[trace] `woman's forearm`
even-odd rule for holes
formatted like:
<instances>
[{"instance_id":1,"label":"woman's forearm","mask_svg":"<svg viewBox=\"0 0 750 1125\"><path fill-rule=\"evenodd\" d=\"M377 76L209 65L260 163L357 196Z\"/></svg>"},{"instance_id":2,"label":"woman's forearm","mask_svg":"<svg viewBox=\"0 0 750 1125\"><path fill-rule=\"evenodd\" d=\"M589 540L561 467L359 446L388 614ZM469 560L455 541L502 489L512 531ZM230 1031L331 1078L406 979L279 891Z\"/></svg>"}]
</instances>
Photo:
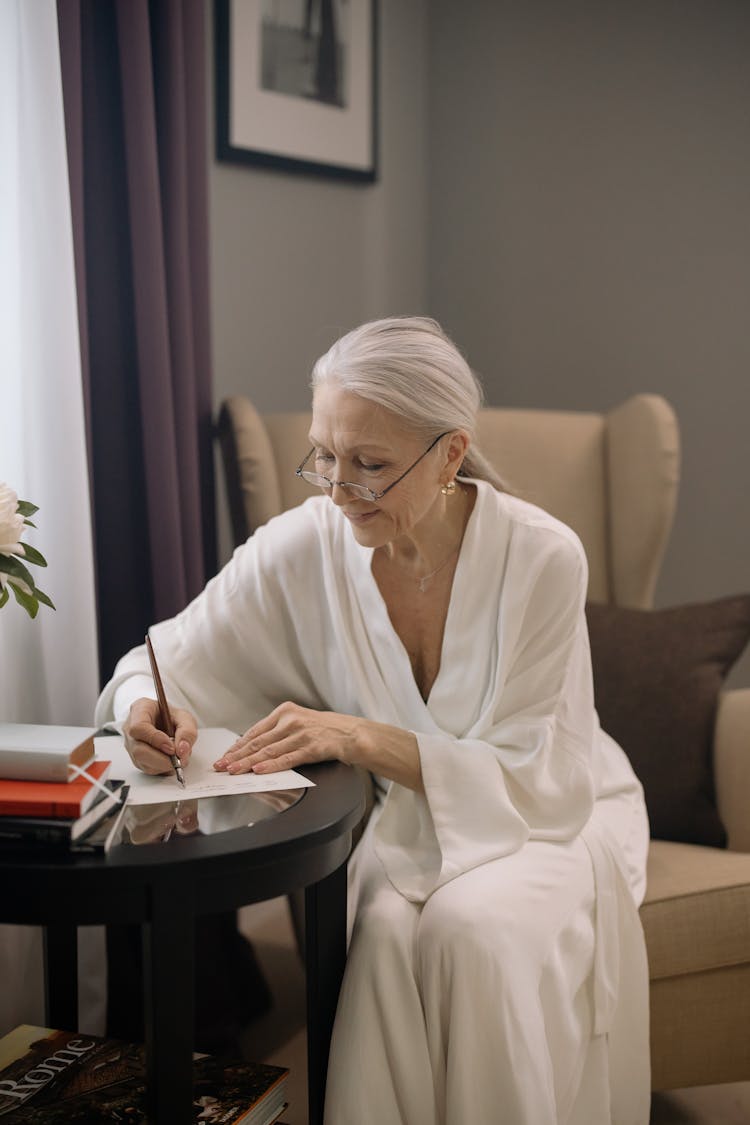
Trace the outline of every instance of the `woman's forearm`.
<instances>
[{"instance_id":1,"label":"woman's forearm","mask_svg":"<svg viewBox=\"0 0 750 1125\"><path fill-rule=\"evenodd\" d=\"M417 739L413 733L390 725L362 719L357 726L351 752L346 755L346 760L415 791L423 792L421 764Z\"/></svg>"}]
</instances>

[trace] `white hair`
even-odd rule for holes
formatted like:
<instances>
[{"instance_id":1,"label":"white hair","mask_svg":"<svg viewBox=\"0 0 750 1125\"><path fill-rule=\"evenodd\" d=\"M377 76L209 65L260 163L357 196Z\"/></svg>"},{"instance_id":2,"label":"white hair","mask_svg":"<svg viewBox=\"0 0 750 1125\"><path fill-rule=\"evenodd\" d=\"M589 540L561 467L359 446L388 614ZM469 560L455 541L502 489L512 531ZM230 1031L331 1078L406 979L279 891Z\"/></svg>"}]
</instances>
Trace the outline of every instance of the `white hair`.
<instances>
[{"instance_id":1,"label":"white hair","mask_svg":"<svg viewBox=\"0 0 750 1125\"><path fill-rule=\"evenodd\" d=\"M468 434L471 442L460 470L460 475L485 480L501 491L506 489L499 475L479 450L476 443L477 416L483 401L482 386L461 353L435 320L424 317L392 317L365 323L341 337L313 366L311 383L313 391L324 384L333 384L389 410L429 441L443 432L462 430Z\"/></svg>"}]
</instances>

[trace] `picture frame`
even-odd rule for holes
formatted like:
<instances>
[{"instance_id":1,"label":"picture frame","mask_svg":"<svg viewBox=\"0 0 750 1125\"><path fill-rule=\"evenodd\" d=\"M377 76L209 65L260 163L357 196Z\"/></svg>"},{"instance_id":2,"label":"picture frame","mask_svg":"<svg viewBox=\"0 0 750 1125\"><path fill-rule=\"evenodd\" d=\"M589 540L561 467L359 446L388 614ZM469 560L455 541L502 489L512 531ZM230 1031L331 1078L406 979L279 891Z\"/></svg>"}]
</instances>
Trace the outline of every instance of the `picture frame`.
<instances>
[{"instance_id":1,"label":"picture frame","mask_svg":"<svg viewBox=\"0 0 750 1125\"><path fill-rule=\"evenodd\" d=\"M377 179L377 0L215 0L215 28L216 152L218 160L367 183Z\"/></svg>"}]
</instances>

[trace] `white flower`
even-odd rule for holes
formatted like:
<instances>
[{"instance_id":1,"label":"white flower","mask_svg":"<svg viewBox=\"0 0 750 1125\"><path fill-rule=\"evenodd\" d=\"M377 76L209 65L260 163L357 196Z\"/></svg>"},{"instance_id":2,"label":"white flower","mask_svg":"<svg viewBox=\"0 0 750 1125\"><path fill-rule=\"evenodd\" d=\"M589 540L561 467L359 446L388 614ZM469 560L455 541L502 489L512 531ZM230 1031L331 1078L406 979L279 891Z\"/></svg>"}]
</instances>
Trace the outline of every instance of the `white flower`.
<instances>
[{"instance_id":1,"label":"white flower","mask_svg":"<svg viewBox=\"0 0 750 1125\"><path fill-rule=\"evenodd\" d=\"M24 556L24 548L20 541L24 526L24 516L17 512L18 504L18 498L16 492L0 481L0 553L8 555Z\"/></svg>"},{"instance_id":2,"label":"white flower","mask_svg":"<svg viewBox=\"0 0 750 1125\"><path fill-rule=\"evenodd\" d=\"M41 603L55 609L50 597L37 586L29 566L47 567L46 560L39 550L30 544L24 545L20 540L26 525L34 526L29 517L38 511L37 506L28 501L19 501L16 492L4 483L0 483L0 610L8 603L12 592L15 599L32 618L36 617Z\"/></svg>"}]
</instances>

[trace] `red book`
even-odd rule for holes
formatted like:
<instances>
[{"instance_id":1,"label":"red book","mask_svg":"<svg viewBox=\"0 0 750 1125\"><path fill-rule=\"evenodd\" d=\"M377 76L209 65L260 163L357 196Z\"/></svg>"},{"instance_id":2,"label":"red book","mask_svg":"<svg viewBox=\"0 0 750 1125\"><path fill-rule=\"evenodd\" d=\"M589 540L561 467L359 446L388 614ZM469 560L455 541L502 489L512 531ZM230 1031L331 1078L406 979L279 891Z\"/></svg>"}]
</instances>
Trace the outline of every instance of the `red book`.
<instances>
[{"instance_id":1,"label":"red book","mask_svg":"<svg viewBox=\"0 0 750 1125\"><path fill-rule=\"evenodd\" d=\"M5 779L0 780L0 815L77 818L87 811L102 795L101 790L86 777L79 777L69 782L40 782ZM102 783L112 767L109 761L93 761L87 768L87 772Z\"/></svg>"}]
</instances>

